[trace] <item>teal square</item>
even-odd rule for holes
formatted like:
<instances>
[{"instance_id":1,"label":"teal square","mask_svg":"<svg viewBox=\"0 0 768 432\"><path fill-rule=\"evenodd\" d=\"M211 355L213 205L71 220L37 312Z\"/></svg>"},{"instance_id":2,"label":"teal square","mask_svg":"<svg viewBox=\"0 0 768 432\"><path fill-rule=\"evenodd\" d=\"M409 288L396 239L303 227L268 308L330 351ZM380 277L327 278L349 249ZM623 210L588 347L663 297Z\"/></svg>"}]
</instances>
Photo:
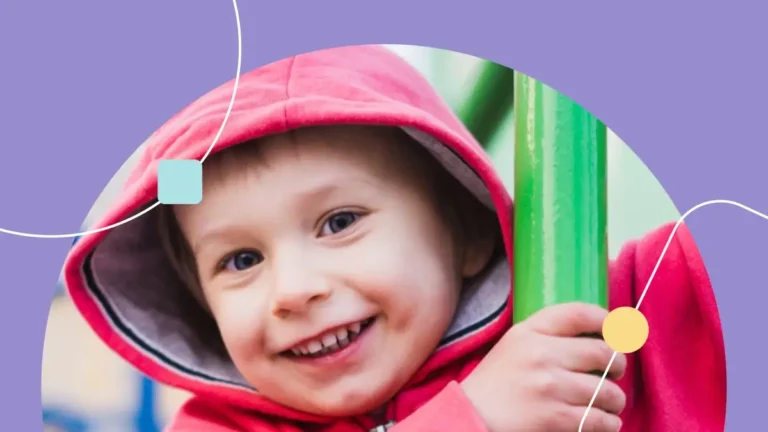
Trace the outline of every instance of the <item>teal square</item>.
<instances>
[{"instance_id":1,"label":"teal square","mask_svg":"<svg viewBox=\"0 0 768 432\"><path fill-rule=\"evenodd\" d=\"M161 160L158 165L158 199L161 204L178 205L192 205L199 204L202 200L202 162L195 160Z\"/></svg>"}]
</instances>

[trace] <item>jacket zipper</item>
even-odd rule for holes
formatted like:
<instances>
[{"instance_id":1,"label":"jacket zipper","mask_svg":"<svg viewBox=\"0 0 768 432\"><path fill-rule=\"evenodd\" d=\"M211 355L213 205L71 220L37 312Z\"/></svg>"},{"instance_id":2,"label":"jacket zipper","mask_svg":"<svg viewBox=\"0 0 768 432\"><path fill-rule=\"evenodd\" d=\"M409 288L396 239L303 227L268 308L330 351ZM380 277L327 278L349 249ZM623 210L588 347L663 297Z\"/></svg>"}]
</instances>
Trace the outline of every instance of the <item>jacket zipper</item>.
<instances>
[{"instance_id":1,"label":"jacket zipper","mask_svg":"<svg viewBox=\"0 0 768 432\"><path fill-rule=\"evenodd\" d=\"M373 413L368 418L370 421L369 425L373 425L367 432L385 432L392 428L396 424L396 420L392 420L395 416L392 405L393 401L389 401L385 406Z\"/></svg>"},{"instance_id":2,"label":"jacket zipper","mask_svg":"<svg viewBox=\"0 0 768 432\"><path fill-rule=\"evenodd\" d=\"M377 426L369 430L371 431L368 432L385 432L389 430L390 428L394 427L395 423L394 421L388 421L387 423Z\"/></svg>"}]
</instances>

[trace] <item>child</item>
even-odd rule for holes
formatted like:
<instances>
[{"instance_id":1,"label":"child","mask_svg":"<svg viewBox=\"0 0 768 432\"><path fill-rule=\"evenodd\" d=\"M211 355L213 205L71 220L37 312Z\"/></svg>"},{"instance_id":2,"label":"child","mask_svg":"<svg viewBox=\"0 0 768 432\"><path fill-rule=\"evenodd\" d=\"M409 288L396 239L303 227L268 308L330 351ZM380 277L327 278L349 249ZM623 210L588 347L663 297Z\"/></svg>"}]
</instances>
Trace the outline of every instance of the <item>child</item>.
<instances>
[{"instance_id":1,"label":"child","mask_svg":"<svg viewBox=\"0 0 768 432\"><path fill-rule=\"evenodd\" d=\"M586 304L552 306L511 328L512 203L485 153L429 85L403 61L382 47L364 46L324 50L273 63L242 76L234 108L218 144L204 164L204 199L199 205L162 207L112 230L84 237L73 249L65 266L65 282L76 306L105 344L153 379L194 394L169 425L169 431L467 431L576 431L600 379L589 371L605 369L613 353L603 341L577 336L599 332L607 311ZM723 431L725 414L725 365L723 341L713 293L690 234L682 228L666 254L642 308L651 325L649 341L638 353L617 357L582 430L586 431L629 431ZM146 208L156 200L156 164L159 159L201 158L212 143L229 105L232 82L197 100L156 132L119 201L97 226L108 226ZM672 230L668 225L626 246L610 269L611 308L635 305Z\"/></svg>"}]
</instances>

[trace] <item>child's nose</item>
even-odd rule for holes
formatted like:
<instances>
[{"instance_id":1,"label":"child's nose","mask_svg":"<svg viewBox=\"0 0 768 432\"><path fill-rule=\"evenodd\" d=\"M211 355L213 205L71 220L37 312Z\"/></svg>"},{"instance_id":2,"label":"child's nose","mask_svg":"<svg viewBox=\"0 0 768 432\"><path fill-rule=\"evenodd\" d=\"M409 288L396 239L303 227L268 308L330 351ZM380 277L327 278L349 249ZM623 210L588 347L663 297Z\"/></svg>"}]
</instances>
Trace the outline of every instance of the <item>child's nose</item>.
<instances>
[{"instance_id":1,"label":"child's nose","mask_svg":"<svg viewBox=\"0 0 768 432\"><path fill-rule=\"evenodd\" d=\"M330 294L330 286L323 278L313 274L303 269L295 269L283 272L274 279L272 310L273 315L280 318L285 318L291 315L300 314L313 304L317 303L327 298Z\"/></svg>"}]
</instances>

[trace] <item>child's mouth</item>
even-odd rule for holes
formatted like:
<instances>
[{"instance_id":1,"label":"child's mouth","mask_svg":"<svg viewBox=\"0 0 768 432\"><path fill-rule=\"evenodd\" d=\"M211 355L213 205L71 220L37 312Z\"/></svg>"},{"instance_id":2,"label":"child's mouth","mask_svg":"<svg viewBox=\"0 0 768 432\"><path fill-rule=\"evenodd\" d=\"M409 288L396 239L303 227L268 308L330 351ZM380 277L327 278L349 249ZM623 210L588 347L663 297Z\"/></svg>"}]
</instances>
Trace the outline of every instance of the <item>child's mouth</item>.
<instances>
[{"instance_id":1,"label":"child's mouth","mask_svg":"<svg viewBox=\"0 0 768 432\"><path fill-rule=\"evenodd\" d=\"M371 318L330 331L313 340L304 343L284 352L284 355L297 359L317 359L330 356L345 350L365 333L375 321L376 317Z\"/></svg>"}]
</instances>

